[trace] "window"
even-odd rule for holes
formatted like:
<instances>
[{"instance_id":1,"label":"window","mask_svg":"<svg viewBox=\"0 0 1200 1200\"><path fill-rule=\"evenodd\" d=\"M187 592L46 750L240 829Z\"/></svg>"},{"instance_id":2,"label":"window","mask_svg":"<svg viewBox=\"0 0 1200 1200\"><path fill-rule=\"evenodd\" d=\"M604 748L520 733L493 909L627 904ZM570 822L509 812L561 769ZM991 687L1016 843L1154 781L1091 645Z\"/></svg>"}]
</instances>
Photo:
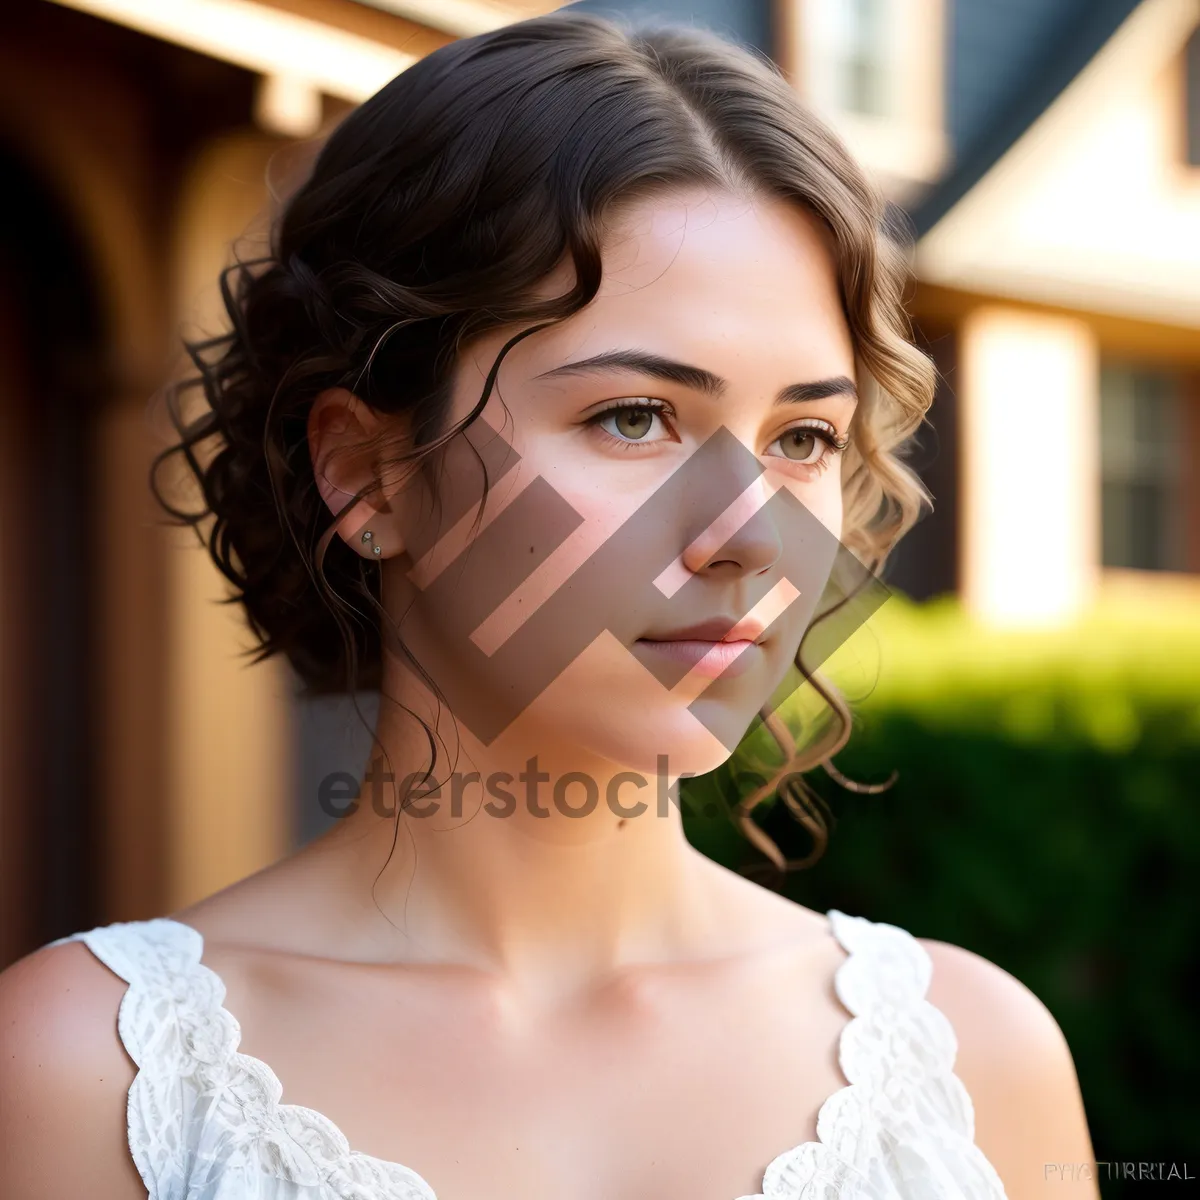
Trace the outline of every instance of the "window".
<instances>
[{"instance_id":1,"label":"window","mask_svg":"<svg viewBox=\"0 0 1200 1200\"><path fill-rule=\"evenodd\" d=\"M1115 366L1102 369L1100 389L1102 499L1102 561L1105 566L1153 570L1182 570L1184 566L1182 397L1178 379L1168 372Z\"/></svg>"},{"instance_id":2,"label":"window","mask_svg":"<svg viewBox=\"0 0 1200 1200\"><path fill-rule=\"evenodd\" d=\"M807 105L831 124L856 158L882 187L888 199L905 206L944 172L949 152L944 110L946 77L945 30L949 0L772 0L777 13L775 56Z\"/></svg>"},{"instance_id":3,"label":"window","mask_svg":"<svg viewBox=\"0 0 1200 1200\"><path fill-rule=\"evenodd\" d=\"M844 110L871 116L886 116L889 111L889 58L886 33L888 0L839 0L830 6L835 61L837 105Z\"/></svg>"},{"instance_id":4,"label":"window","mask_svg":"<svg viewBox=\"0 0 1200 1200\"><path fill-rule=\"evenodd\" d=\"M1184 63L1185 83L1185 97L1186 159L1190 166L1200 166L1200 26L1192 34L1186 46Z\"/></svg>"}]
</instances>

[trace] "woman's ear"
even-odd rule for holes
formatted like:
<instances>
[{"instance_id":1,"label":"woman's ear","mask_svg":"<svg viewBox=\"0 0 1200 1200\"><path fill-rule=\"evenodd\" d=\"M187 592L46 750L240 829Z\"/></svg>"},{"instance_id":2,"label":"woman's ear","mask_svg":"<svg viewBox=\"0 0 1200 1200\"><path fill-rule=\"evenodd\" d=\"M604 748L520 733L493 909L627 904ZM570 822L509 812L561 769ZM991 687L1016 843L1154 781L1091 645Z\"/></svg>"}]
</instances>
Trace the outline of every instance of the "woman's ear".
<instances>
[{"instance_id":1,"label":"woman's ear","mask_svg":"<svg viewBox=\"0 0 1200 1200\"><path fill-rule=\"evenodd\" d=\"M346 388L330 388L314 398L307 422L307 439L317 487L332 515L341 512L354 495L368 488L368 493L341 516L336 526L337 534L362 557L391 557L404 551L392 490L380 486L380 460L388 458L392 422L400 420L377 413Z\"/></svg>"}]
</instances>

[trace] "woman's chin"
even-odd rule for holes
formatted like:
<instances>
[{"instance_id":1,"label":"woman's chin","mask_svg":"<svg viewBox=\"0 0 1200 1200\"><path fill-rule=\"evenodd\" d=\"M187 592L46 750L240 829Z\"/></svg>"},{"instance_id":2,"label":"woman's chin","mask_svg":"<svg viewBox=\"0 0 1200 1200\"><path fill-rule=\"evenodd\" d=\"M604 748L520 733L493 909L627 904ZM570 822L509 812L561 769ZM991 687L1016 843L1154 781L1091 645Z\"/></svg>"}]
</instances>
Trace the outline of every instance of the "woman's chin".
<instances>
[{"instance_id":1,"label":"woman's chin","mask_svg":"<svg viewBox=\"0 0 1200 1200\"><path fill-rule=\"evenodd\" d=\"M624 649L615 661L592 650L579 658L534 701L518 721L525 733L511 730L523 744L544 743L540 759L598 759L651 778L663 773L673 778L681 774L698 775L713 771L728 759L746 733L765 700L750 679L712 689L694 699L668 691L651 674L632 663ZM577 756L566 749L575 746Z\"/></svg>"},{"instance_id":2,"label":"woman's chin","mask_svg":"<svg viewBox=\"0 0 1200 1200\"><path fill-rule=\"evenodd\" d=\"M670 782L681 775L696 776L715 770L728 760L747 724L726 713L728 729L711 729L684 707L674 712L656 712L639 716L635 709L615 706L603 712L594 710L577 721L564 721L561 713L552 730L545 730L548 740L559 746L577 745L580 758L593 758L639 774L650 782L663 775Z\"/></svg>"}]
</instances>

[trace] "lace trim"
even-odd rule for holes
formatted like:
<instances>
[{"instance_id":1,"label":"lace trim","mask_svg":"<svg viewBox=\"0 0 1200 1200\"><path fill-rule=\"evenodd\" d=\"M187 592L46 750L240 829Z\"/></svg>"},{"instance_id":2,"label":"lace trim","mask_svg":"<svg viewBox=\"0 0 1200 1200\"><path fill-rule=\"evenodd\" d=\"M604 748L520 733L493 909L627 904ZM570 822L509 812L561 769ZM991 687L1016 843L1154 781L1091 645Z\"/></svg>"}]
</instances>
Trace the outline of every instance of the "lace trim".
<instances>
[{"instance_id":1,"label":"lace trim","mask_svg":"<svg viewBox=\"0 0 1200 1200\"><path fill-rule=\"evenodd\" d=\"M118 1009L118 1032L138 1070L128 1095L130 1148L152 1200L172 1200L214 1183L223 1172L266 1174L302 1187L324 1189L345 1200L438 1200L430 1184L413 1169L353 1150L341 1130L317 1110L281 1102L282 1084L267 1063L239 1051L241 1024L224 1006L226 987L202 961L203 939L198 931L170 918L116 924L60 940L81 940L129 986ZM925 1200L1005 1200L1004 1185L974 1142L974 1112L969 1096L953 1070L958 1044L948 1019L925 999L933 968L926 950L904 929L829 910L830 930L847 954L834 975L835 993L851 1016L838 1041L839 1064L848 1083L826 1099L818 1113L817 1138L780 1153L765 1169L762 1192L737 1200L897 1200L918 1194ZM197 1156L187 1136L195 1121L220 1128L219 1151ZM192 1113L181 1099L179 1079L190 1081Z\"/></svg>"},{"instance_id":2,"label":"lace trim","mask_svg":"<svg viewBox=\"0 0 1200 1200\"><path fill-rule=\"evenodd\" d=\"M118 1010L118 1033L139 1070L129 1090L128 1114L131 1152L152 1200L174 1200L216 1180L226 1170L253 1175L257 1170L302 1187L326 1189L344 1200L438 1200L430 1185L412 1169L352 1150L345 1135L327 1116L305 1106L281 1102L282 1084L268 1063L239 1051L241 1024L224 1006L226 988L220 977L201 961L204 940L198 931L168 917L142 922L118 923L75 935L129 985ZM179 1079L187 1079L205 1120L221 1128L220 1154L194 1159L186 1136L190 1116L180 1098Z\"/></svg>"},{"instance_id":3,"label":"lace trim","mask_svg":"<svg viewBox=\"0 0 1200 1200\"><path fill-rule=\"evenodd\" d=\"M953 1071L958 1042L948 1019L926 999L933 963L922 945L905 929L832 910L827 914L833 934L847 954L834 975L835 994L851 1016L839 1039L838 1058L847 1084L827 1098L817 1114L817 1141L804 1143L775 1157L765 1172L762 1193L738 1200L815 1200L842 1196L863 1200L898 1200L919 1196L924 1200L1006 1200L1001 1179L974 1142L974 1110L966 1089Z\"/></svg>"}]
</instances>

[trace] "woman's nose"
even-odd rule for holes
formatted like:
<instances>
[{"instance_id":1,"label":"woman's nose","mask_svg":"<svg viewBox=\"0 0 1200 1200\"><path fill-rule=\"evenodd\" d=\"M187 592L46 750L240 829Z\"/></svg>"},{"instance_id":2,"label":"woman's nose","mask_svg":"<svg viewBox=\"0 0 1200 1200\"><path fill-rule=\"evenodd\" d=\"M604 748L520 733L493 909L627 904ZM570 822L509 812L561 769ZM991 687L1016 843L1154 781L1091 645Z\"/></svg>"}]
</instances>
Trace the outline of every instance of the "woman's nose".
<instances>
[{"instance_id":1,"label":"woman's nose","mask_svg":"<svg viewBox=\"0 0 1200 1200\"><path fill-rule=\"evenodd\" d=\"M783 543L777 521L777 507L768 504L773 492L763 475L759 475L748 483L733 502L686 548L682 557L685 567L693 573L741 575L757 574L769 569L777 563L783 551Z\"/></svg>"}]
</instances>

